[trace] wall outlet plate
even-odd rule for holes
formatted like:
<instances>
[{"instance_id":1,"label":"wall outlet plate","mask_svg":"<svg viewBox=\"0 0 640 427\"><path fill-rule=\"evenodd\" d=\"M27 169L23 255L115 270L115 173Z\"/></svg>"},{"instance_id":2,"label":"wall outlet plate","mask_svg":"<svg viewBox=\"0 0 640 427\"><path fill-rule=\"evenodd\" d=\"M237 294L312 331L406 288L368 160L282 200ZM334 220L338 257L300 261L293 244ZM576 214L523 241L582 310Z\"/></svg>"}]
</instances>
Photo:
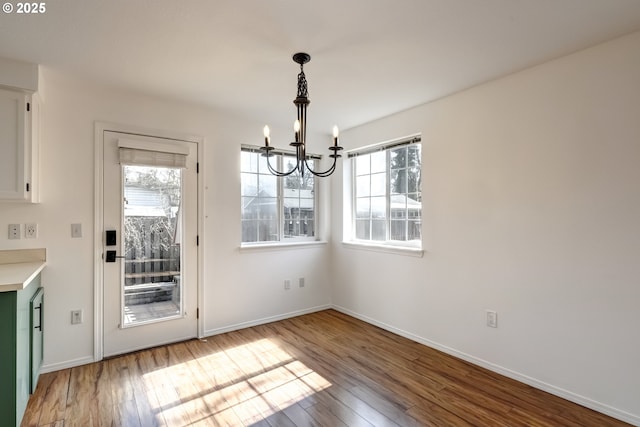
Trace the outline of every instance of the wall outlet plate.
<instances>
[{"instance_id":1,"label":"wall outlet plate","mask_svg":"<svg viewBox=\"0 0 640 427\"><path fill-rule=\"evenodd\" d=\"M37 238L38 236L38 227L37 223L27 223L29 224L25 224L25 238L32 239Z\"/></svg>"},{"instance_id":2,"label":"wall outlet plate","mask_svg":"<svg viewBox=\"0 0 640 427\"><path fill-rule=\"evenodd\" d=\"M497 324L498 320L497 316L497 312L492 310L486 310L486 324L488 327L497 328Z\"/></svg>"}]
</instances>

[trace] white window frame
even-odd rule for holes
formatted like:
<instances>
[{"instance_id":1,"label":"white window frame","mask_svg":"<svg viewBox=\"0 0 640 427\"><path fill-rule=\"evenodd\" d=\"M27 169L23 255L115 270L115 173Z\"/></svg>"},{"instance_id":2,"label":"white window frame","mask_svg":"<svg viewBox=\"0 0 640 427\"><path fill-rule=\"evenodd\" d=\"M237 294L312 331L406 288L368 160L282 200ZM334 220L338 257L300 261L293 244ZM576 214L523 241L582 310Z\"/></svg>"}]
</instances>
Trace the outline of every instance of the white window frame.
<instances>
[{"instance_id":1,"label":"white window frame","mask_svg":"<svg viewBox=\"0 0 640 427\"><path fill-rule=\"evenodd\" d=\"M345 183L344 187L347 197L345 205L345 223L351 226L344 229L343 244L348 247L376 250L384 252L391 252L422 256L424 234L421 229L420 240L404 241L390 240L391 224L391 199L389 158L391 149L416 143L421 144L421 136L417 134L348 151L346 154L349 160L345 172ZM367 239L356 239L356 187L357 183L355 161L357 156L370 154L381 151L385 151L386 157L385 178L386 192L385 196L386 202L386 239L378 241Z\"/></svg>"},{"instance_id":2,"label":"white window frame","mask_svg":"<svg viewBox=\"0 0 640 427\"><path fill-rule=\"evenodd\" d=\"M276 187L277 194L276 198L277 208L276 212L277 220L277 228L278 240L247 242L242 241L242 218L240 219L241 225L240 247L243 248L286 246L319 242L319 181L318 177L312 175L313 179L313 199L314 207L313 236L307 236L285 237L284 232L284 198L284 180L288 177L276 177L277 182ZM295 160L295 151L277 149L271 151L271 166L280 171L284 171L284 161L286 157L293 157ZM259 155L263 153L258 146L246 145L241 145L241 152L247 152ZM307 154L307 159L313 160L315 164L321 160L321 156L313 154ZM242 201L242 190L240 196ZM241 169L240 173L245 173Z\"/></svg>"}]
</instances>

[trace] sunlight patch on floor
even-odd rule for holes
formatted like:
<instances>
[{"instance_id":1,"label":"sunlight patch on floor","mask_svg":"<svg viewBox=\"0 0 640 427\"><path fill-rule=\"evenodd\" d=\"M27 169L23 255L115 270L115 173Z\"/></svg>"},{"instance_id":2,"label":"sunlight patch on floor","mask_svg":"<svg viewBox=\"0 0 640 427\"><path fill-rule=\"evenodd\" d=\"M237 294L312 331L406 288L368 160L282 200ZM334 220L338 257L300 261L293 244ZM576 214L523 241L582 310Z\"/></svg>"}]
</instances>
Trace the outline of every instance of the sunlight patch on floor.
<instances>
[{"instance_id":1,"label":"sunlight patch on floor","mask_svg":"<svg viewBox=\"0 0 640 427\"><path fill-rule=\"evenodd\" d=\"M179 409L198 407L196 418L211 417L218 421L229 419L230 410L244 423L250 423L268 417L293 405L313 398L314 394L331 386L330 382L278 346L278 344L269 339L261 339L250 343L221 350L188 362L178 363L143 375L144 380L150 390L155 390L158 397L157 407L151 406L153 410L167 414L177 413ZM207 372L207 378L203 378L199 387L181 381L188 381L188 371L196 369ZM204 408L194 402L200 398ZM190 389L191 393L185 394L184 390ZM189 364L201 365L196 367Z\"/></svg>"}]
</instances>

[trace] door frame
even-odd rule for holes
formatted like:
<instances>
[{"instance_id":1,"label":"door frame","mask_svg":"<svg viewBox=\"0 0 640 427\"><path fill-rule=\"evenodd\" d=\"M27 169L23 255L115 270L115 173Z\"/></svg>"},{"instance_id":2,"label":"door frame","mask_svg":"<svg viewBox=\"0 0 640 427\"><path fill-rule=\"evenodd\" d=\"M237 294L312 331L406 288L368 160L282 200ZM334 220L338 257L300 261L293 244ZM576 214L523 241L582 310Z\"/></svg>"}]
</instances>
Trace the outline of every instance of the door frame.
<instances>
[{"instance_id":1,"label":"door frame","mask_svg":"<svg viewBox=\"0 0 640 427\"><path fill-rule=\"evenodd\" d=\"M94 222L93 232L94 246L94 361L101 361L104 357L104 276L103 253L104 249L103 240L103 185L104 133L108 131L191 142L197 144L197 156L196 160L198 165L197 182L197 236L204 235L204 169L203 165L204 153L204 137L180 132L143 128L135 126L96 121L94 128ZM204 240L198 237L199 243L197 247L197 302L198 312L203 305L204 297L204 261ZM204 331L204 313L198 313L197 318L197 338L203 337Z\"/></svg>"}]
</instances>

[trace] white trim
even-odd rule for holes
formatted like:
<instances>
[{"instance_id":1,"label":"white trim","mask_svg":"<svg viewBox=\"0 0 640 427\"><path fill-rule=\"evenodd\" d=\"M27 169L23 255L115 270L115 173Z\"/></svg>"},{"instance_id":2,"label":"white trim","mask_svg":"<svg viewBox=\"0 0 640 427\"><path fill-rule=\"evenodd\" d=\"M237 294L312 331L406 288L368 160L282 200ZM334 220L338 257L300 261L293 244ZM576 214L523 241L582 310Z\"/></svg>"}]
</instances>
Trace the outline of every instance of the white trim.
<instances>
[{"instance_id":1,"label":"white trim","mask_svg":"<svg viewBox=\"0 0 640 427\"><path fill-rule=\"evenodd\" d=\"M111 127L96 121L94 131L94 234L94 346L94 352L93 359L97 361L103 359L103 322L104 318L103 313L103 292L104 286L103 279L104 267L102 258L103 248L103 231L104 227L103 214L103 164L104 142L104 133L106 129Z\"/></svg>"},{"instance_id":2,"label":"white trim","mask_svg":"<svg viewBox=\"0 0 640 427\"><path fill-rule=\"evenodd\" d=\"M134 135L155 137L195 143L197 147L196 161L200 164L200 172L197 177L198 181L197 207L198 223L198 235L202 236L204 232L204 182L203 178L204 162L203 148L204 144L204 138L196 135L164 130L151 129L135 126L96 121L94 127L94 266L94 355L91 362L104 359L103 324L103 262L102 258L103 244L103 166L104 132L109 131ZM204 245L202 242L197 248L198 263L197 272L198 284L197 307L203 307L204 296L201 290L203 291ZM197 330L195 336L201 336L204 329L204 313L200 313L200 317L197 321Z\"/></svg>"},{"instance_id":3,"label":"white trim","mask_svg":"<svg viewBox=\"0 0 640 427\"><path fill-rule=\"evenodd\" d=\"M417 257L423 257L424 253L424 249L406 246L393 246L386 244L379 244L365 243L353 241L345 241L341 243L345 248L358 250L362 250L394 254Z\"/></svg>"},{"instance_id":4,"label":"white trim","mask_svg":"<svg viewBox=\"0 0 640 427\"><path fill-rule=\"evenodd\" d=\"M42 366L40 373L48 373L57 371L76 367L93 363L99 361L90 356L79 358L71 360L53 364L47 364Z\"/></svg>"},{"instance_id":5,"label":"white trim","mask_svg":"<svg viewBox=\"0 0 640 427\"><path fill-rule=\"evenodd\" d=\"M640 416L632 414L572 392L501 366L484 360L460 351L387 324L337 305L333 304L332 308L338 311L378 327L416 342L443 352L452 356L484 368L533 387L594 410L620 420L636 425L640 425Z\"/></svg>"},{"instance_id":6,"label":"white trim","mask_svg":"<svg viewBox=\"0 0 640 427\"><path fill-rule=\"evenodd\" d=\"M323 305L301 310L285 313L284 314L267 317L251 321L243 322L230 325L223 327L211 329L205 331L205 336L211 336L225 333L273 322L292 318L303 315L325 310L332 308L332 304Z\"/></svg>"},{"instance_id":7,"label":"white trim","mask_svg":"<svg viewBox=\"0 0 640 427\"><path fill-rule=\"evenodd\" d=\"M198 260L197 275L197 293L198 291L197 304L197 335L200 339L204 334L205 321L204 301L206 301L205 294L205 277L204 273L205 265L205 259L204 255L205 249L205 241L204 236L206 235L205 224L206 224L205 217L205 169L204 165L205 140L203 137L197 145L197 161L199 165L199 169L197 175L198 192L197 197L197 229L198 240L197 255Z\"/></svg>"},{"instance_id":8,"label":"white trim","mask_svg":"<svg viewBox=\"0 0 640 427\"><path fill-rule=\"evenodd\" d=\"M315 240L317 241L306 241L288 242L284 243L280 242L270 243L242 244L239 248L240 252L248 252L266 250L274 250L272 251L283 250L305 248L327 245L327 241Z\"/></svg>"}]
</instances>

